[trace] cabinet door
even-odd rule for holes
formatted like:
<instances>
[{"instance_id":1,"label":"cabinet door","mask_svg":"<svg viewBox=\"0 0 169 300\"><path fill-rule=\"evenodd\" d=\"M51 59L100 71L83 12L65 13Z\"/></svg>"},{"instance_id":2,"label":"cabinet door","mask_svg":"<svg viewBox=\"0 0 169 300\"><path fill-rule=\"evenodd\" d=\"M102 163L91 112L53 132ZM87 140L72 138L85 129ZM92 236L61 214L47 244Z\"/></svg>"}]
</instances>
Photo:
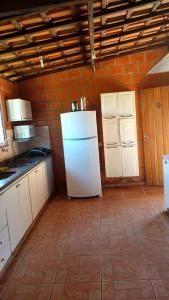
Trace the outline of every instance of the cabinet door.
<instances>
[{"instance_id":1,"label":"cabinet door","mask_svg":"<svg viewBox=\"0 0 169 300\"><path fill-rule=\"evenodd\" d=\"M44 180L45 194L45 199L47 200L50 196L52 194L54 187L54 180L53 173L52 158L50 158L46 160L43 165Z\"/></svg>"},{"instance_id":2,"label":"cabinet door","mask_svg":"<svg viewBox=\"0 0 169 300\"><path fill-rule=\"evenodd\" d=\"M22 119L23 120L31 120L32 118L31 103L28 101L24 100L20 100L21 111Z\"/></svg>"},{"instance_id":3,"label":"cabinet door","mask_svg":"<svg viewBox=\"0 0 169 300\"><path fill-rule=\"evenodd\" d=\"M139 175L138 162L138 155L137 146L132 146L130 147L122 147L122 167L123 177L137 176Z\"/></svg>"},{"instance_id":4,"label":"cabinet door","mask_svg":"<svg viewBox=\"0 0 169 300\"><path fill-rule=\"evenodd\" d=\"M45 191L44 182L43 169L43 165L39 166L36 170L37 182L38 189L38 193L40 202L40 207L41 209L44 204L46 199L45 198Z\"/></svg>"},{"instance_id":5,"label":"cabinet door","mask_svg":"<svg viewBox=\"0 0 169 300\"><path fill-rule=\"evenodd\" d=\"M120 119L120 129L121 143L124 144L137 143L136 132L136 120L134 119Z\"/></svg>"},{"instance_id":6,"label":"cabinet door","mask_svg":"<svg viewBox=\"0 0 169 300\"><path fill-rule=\"evenodd\" d=\"M3 199L4 205L5 205L8 223L11 249L13 252L14 250L23 236L23 233L21 219L19 202L18 195L18 190L16 185L15 185L10 188L1 196Z\"/></svg>"},{"instance_id":7,"label":"cabinet door","mask_svg":"<svg viewBox=\"0 0 169 300\"><path fill-rule=\"evenodd\" d=\"M22 180L21 179L17 185L18 186L18 190L20 209L21 214L22 228L23 234L25 233L30 226L32 222L32 215L30 197L29 186L28 181L28 177L24 177Z\"/></svg>"},{"instance_id":8,"label":"cabinet door","mask_svg":"<svg viewBox=\"0 0 169 300\"><path fill-rule=\"evenodd\" d=\"M135 93L131 91L132 92L128 91L130 92L122 92L118 93L119 112L121 116L135 116Z\"/></svg>"},{"instance_id":9,"label":"cabinet door","mask_svg":"<svg viewBox=\"0 0 169 300\"><path fill-rule=\"evenodd\" d=\"M33 219L37 216L45 201L44 181L43 177L43 174L42 165L31 172L28 176L30 192L31 199L31 203L32 209Z\"/></svg>"},{"instance_id":10,"label":"cabinet door","mask_svg":"<svg viewBox=\"0 0 169 300\"><path fill-rule=\"evenodd\" d=\"M105 154L105 163L106 177L121 177L122 175L121 155L121 149L117 147L106 147L104 148Z\"/></svg>"},{"instance_id":11,"label":"cabinet door","mask_svg":"<svg viewBox=\"0 0 169 300\"><path fill-rule=\"evenodd\" d=\"M101 105L103 118L110 116L116 116L118 113L118 104L117 93L107 93L105 94L101 94Z\"/></svg>"},{"instance_id":12,"label":"cabinet door","mask_svg":"<svg viewBox=\"0 0 169 300\"><path fill-rule=\"evenodd\" d=\"M6 103L7 108L8 120L12 122L13 121L21 121L21 116L20 103L20 99L14 99L12 100L7 100Z\"/></svg>"},{"instance_id":13,"label":"cabinet door","mask_svg":"<svg viewBox=\"0 0 169 300\"><path fill-rule=\"evenodd\" d=\"M103 131L104 145L112 145L119 144L120 140L119 135L119 120L115 119L112 119L108 120L103 120Z\"/></svg>"}]
</instances>

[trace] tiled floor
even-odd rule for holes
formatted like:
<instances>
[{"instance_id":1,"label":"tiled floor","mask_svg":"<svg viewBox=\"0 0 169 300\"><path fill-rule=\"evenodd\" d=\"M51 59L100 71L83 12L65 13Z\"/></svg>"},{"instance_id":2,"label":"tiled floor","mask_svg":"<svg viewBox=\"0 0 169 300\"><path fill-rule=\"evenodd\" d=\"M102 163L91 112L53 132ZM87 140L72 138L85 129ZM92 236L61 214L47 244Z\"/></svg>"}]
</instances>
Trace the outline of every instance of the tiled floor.
<instances>
[{"instance_id":1,"label":"tiled floor","mask_svg":"<svg viewBox=\"0 0 169 300\"><path fill-rule=\"evenodd\" d=\"M148 187L134 187L121 189L104 189L102 198L68 200L64 195L58 195L50 203L7 272L0 281L0 297L4 300L100 300L151 300L155 299L162 300L169 300L169 215L163 211L163 195L162 188Z\"/></svg>"}]
</instances>

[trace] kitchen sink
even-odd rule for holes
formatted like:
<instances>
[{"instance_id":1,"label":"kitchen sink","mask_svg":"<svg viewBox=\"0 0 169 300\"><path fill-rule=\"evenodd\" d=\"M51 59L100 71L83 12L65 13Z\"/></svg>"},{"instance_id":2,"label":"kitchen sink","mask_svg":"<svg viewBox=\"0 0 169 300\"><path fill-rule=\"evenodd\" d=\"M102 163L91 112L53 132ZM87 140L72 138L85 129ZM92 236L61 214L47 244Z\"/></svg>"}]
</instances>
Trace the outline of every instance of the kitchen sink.
<instances>
[{"instance_id":1,"label":"kitchen sink","mask_svg":"<svg viewBox=\"0 0 169 300\"><path fill-rule=\"evenodd\" d=\"M9 171L6 172L0 172L0 180L2 180L7 178L11 176L17 172L11 171L7 172Z\"/></svg>"}]
</instances>

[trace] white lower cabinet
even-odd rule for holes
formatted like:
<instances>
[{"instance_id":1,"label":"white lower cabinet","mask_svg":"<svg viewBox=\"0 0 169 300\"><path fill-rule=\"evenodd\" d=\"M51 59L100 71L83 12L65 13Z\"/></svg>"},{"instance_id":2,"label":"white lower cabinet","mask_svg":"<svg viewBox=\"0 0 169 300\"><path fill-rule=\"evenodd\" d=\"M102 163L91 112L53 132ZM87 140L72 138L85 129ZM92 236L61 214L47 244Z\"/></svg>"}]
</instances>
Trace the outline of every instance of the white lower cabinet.
<instances>
[{"instance_id":1,"label":"white lower cabinet","mask_svg":"<svg viewBox=\"0 0 169 300\"><path fill-rule=\"evenodd\" d=\"M45 202L49 197L53 190L53 180L52 161L50 157L43 163L39 166L34 169L27 175L17 181L4 192L0 193L0 271L2 270L10 256L17 246L32 223L33 220L38 214Z\"/></svg>"},{"instance_id":2,"label":"white lower cabinet","mask_svg":"<svg viewBox=\"0 0 169 300\"><path fill-rule=\"evenodd\" d=\"M45 198L48 199L52 193L54 188L54 183L53 170L52 159L51 157L47 159L42 166L43 166L44 183L45 193Z\"/></svg>"},{"instance_id":3,"label":"white lower cabinet","mask_svg":"<svg viewBox=\"0 0 169 300\"><path fill-rule=\"evenodd\" d=\"M1 197L2 199L0 200L4 203L6 211L8 223L10 239L11 249L13 252L14 250L23 236L22 224L21 219L20 207L19 202L18 191L16 186L17 184L8 189Z\"/></svg>"},{"instance_id":4,"label":"white lower cabinet","mask_svg":"<svg viewBox=\"0 0 169 300\"><path fill-rule=\"evenodd\" d=\"M30 192L32 209L33 219L37 216L40 210L44 204L46 199L45 198L45 194L44 179L43 170L43 166L41 165L35 169L28 175Z\"/></svg>"},{"instance_id":5,"label":"white lower cabinet","mask_svg":"<svg viewBox=\"0 0 169 300\"><path fill-rule=\"evenodd\" d=\"M8 241L2 250L1 252L0 250L0 273L1 271L7 262L9 258L11 255L11 253L10 242Z\"/></svg>"},{"instance_id":6,"label":"white lower cabinet","mask_svg":"<svg viewBox=\"0 0 169 300\"><path fill-rule=\"evenodd\" d=\"M33 218L32 216L31 203L29 187L28 181L28 177L26 176L18 182L16 186L17 186L18 192L19 202L21 218L22 229L22 233L24 234L30 226L32 222Z\"/></svg>"},{"instance_id":7,"label":"white lower cabinet","mask_svg":"<svg viewBox=\"0 0 169 300\"><path fill-rule=\"evenodd\" d=\"M104 148L105 154L105 161L106 173L106 177L118 177L122 176L122 172L121 157L121 148L115 147L106 147Z\"/></svg>"}]
</instances>

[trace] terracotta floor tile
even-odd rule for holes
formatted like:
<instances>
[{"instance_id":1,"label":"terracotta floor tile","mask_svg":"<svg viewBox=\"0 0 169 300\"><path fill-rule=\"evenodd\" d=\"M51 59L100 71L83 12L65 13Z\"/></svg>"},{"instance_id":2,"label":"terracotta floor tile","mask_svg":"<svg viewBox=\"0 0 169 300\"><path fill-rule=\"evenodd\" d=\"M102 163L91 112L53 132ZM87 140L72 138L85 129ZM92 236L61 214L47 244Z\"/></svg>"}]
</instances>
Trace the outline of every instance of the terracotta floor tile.
<instances>
[{"instance_id":1,"label":"terracotta floor tile","mask_svg":"<svg viewBox=\"0 0 169 300\"><path fill-rule=\"evenodd\" d=\"M62 259L60 263L59 270L56 277L56 283L60 283L69 282L67 283L76 282L74 283L83 282L97 282L101 281L101 257L97 256L76 256L72 257L68 257L62 258Z\"/></svg>"},{"instance_id":2,"label":"terracotta floor tile","mask_svg":"<svg viewBox=\"0 0 169 300\"><path fill-rule=\"evenodd\" d=\"M27 251L26 255L27 254L35 254L40 255L46 257L55 258L60 256L62 252L64 246L65 240L63 239L57 238L59 239L53 239L49 238L51 239L39 239L32 241L31 245Z\"/></svg>"},{"instance_id":3,"label":"terracotta floor tile","mask_svg":"<svg viewBox=\"0 0 169 300\"><path fill-rule=\"evenodd\" d=\"M111 256L113 255L105 255L107 256L103 256L103 281L124 280L145 279L149 279L148 274L143 260L142 260L140 256L138 260L136 257L134 262L134 259L132 263L132 258L127 256L121 255L120 254L118 259L117 260L117 255Z\"/></svg>"},{"instance_id":4,"label":"terracotta floor tile","mask_svg":"<svg viewBox=\"0 0 169 300\"><path fill-rule=\"evenodd\" d=\"M3 300L48 300L50 296L52 289L52 285L23 285L21 286L10 286L7 288L3 297Z\"/></svg>"},{"instance_id":5,"label":"terracotta floor tile","mask_svg":"<svg viewBox=\"0 0 169 300\"><path fill-rule=\"evenodd\" d=\"M36 238L43 238L41 239L49 238L56 239L61 238L65 238L67 236L68 230L68 226L64 224L56 225L58 224L45 224L43 225L38 227L35 232Z\"/></svg>"},{"instance_id":6,"label":"terracotta floor tile","mask_svg":"<svg viewBox=\"0 0 169 300\"><path fill-rule=\"evenodd\" d=\"M51 300L101 300L101 284L99 283L73 283L71 284L56 284L54 287L53 292L51 298Z\"/></svg>"},{"instance_id":7,"label":"terracotta floor tile","mask_svg":"<svg viewBox=\"0 0 169 300\"><path fill-rule=\"evenodd\" d=\"M100 240L91 236L85 236L81 237L75 237L67 238L64 249L63 250L63 256L72 256L91 255L99 255L100 253Z\"/></svg>"},{"instance_id":8,"label":"terracotta floor tile","mask_svg":"<svg viewBox=\"0 0 169 300\"><path fill-rule=\"evenodd\" d=\"M71 223L69 228L68 235L69 236L71 237L74 236L91 235L95 237L99 237L100 235L100 225L99 223L95 224L82 223L76 222L78 223L73 222L75 223Z\"/></svg>"},{"instance_id":9,"label":"terracotta floor tile","mask_svg":"<svg viewBox=\"0 0 169 300\"><path fill-rule=\"evenodd\" d=\"M131 254L140 253L140 248L136 238L125 239L115 239L110 236L103 236L105 237L101 238L101 253L104 254L117 254L117 255L121 253L129 253Z\"/></svg>"},{"instance_id":10,"label":"terracotta floor tile","mask_svg":"<svg viewBox=\"0 0 169 300\"><path fill-rule=\"evenodd\" d=\"M16 271L17 273L17 270L22 263L23 261L23 259L19 258L21 259L14 259L5 272L1 278L0 276L0 285L4 286L5 285L9 283L10 282L13 275L13 273L14 275Z\"/></svg>"},{"instance_id":11,"label":"terracotta floor tile","mask_svg":"<svg viewBox=\"0 0 169 300\"><path fill-rule=\"evenodd\" d=\"M164 263L166 264L162 263L164 264L150 264L152 265L147 264L147 268L149 272L151 280L152 279L164 279L169 278L169 263Z\"/></svg>"},{"instance_id":12,"label":"terracotta floor tile","mask_svg":"<svg viewBox=\"0 0 169 300\"><path fill-rule=\"evenodd\" d=\"M158 300L168 300L169 298L169 279L163 279L159 280L152 280L153 287L154 289Z\"/></svg>"},{"instance_id":13,"label":"terracotta floor tile","mask_svg":"<svg viewBox=\"0 0 169 300\"><path fill-rule=\"evenodd\" d=\"M154 300L156 299L151 285L150 281L146 280L134 280L132 281L114 281L110 283L103 283L103 300L150 300Z\"/></svg>"},{"instance_id":14,"label":"terracotta floor tile","mask_svg":"<svg viewBox=\"0 0 169 300\"><path fill-rule=\"evenodd\" d=\"M55 275L59 264L59 259L56 258L46 257L42 255L27 255L21 262L18 267L12 274L10 278L9 283L12 285L36 284L49 284L54 282Z\"/></svg>"}]
</instances>

